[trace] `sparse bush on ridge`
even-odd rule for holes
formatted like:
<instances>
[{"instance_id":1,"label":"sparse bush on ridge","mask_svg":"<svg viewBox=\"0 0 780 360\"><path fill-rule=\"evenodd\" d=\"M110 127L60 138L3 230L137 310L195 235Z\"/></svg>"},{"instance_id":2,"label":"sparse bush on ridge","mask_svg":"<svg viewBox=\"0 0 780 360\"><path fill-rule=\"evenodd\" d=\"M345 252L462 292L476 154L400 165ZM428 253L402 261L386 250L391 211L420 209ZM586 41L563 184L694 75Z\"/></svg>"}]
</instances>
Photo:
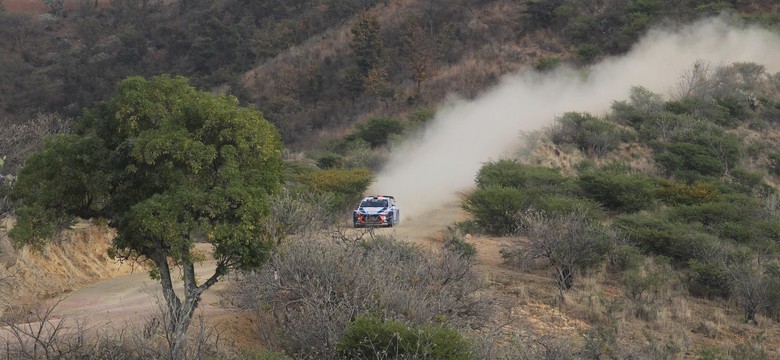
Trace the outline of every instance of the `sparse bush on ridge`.
<instances>
[{"instance_id":1,"label":"sparse bush on ridge","mask_svg":"<svg viewBox=\"0 0 780 360\"><path fill-rule=\"evenodd\" d=\"M527 245L514 244L500 251L505 259L521 263L532 262L539 257L546 260L553 269L561 300L563 302L565 292L573 287L576 274L584 269L599 263L601 258L613 244L613 240L606 228L589 220L587 214L580 209L565 213L551 214L530 211L522 214L523 222L517 233L528 238L531 243Z\"/></svg>"},{"instance_id":2,"label":"sparse bush on ridge","mask_svg":"<svg viewBox=\"0 0 780 360\"><path fill-rule=\"evenodd\" d=\"M468 260L473 260L477 253L476 247L473 243L469 243L461 230L453 226L449 226L446 230L443 245L445 249L456 255Z\"/></svg>"},{"instance_id":3,"label":"sparse bush on ridge","mask_svg":"<svg viewBox=\"0 0 780 360\"><path fill-rule=\"evenodd\" d=\"M620 272L637 270L641 265L644 258L639 248L635 246L626 244L617 244L607 253L610 268Z\"/></svg>"},{"instance_id":4,"label":"sparse bush on ridge","mask_svg":"<svg viewBox=\"0 0 780 360\"><path fill-rule=\"evenodd\" d=\"M554 124L547 129L548 135L553 143L558 144L562 144L567 143L576 144L578 148L584 152L593 154L598 157L604 156L608 153L617 149L621 142L627 141L631 139L632 135L627 131L610 122L598 118L586 113L568 112L557 118Z\"/></svg>"}]
</instances>

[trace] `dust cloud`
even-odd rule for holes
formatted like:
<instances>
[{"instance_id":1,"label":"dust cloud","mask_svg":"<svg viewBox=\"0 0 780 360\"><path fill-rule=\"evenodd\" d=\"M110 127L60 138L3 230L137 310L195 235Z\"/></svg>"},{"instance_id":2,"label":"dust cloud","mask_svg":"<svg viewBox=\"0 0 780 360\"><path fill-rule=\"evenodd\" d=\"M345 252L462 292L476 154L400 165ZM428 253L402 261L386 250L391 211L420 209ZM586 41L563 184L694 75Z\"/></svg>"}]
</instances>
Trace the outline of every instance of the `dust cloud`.
<instances>
[{"instance_id":1,"label":"dust cloud","mask_svg":"<svg viewBox=\"0 0 780 360\"><path fill-rule=\"evenodd\" d=\"M573 111L602 115L608 111L612 101L626 99L632 86L642 86L665 97L672 94L682 75L698 60L716 66L739 62L752 62L764 65L769 73L780 71L780 36L759 28L734 25L734 20L724 17L718 17L673 30L658 29L651 31L624 56L606 59L590 68L587 73L563 68L549 74L525 71L505 77L499 84L472 101L450 100L439 111L420 139L403 144L394 149L386 166L379 173L370 192L395 195L402 210L402 221L412 221L428 212L459 205L460 195L473 188L475 175L483 163L506 157L508 151L518 145L521 133L542 129L563 113Z\"/></svg>"}]
</instances>

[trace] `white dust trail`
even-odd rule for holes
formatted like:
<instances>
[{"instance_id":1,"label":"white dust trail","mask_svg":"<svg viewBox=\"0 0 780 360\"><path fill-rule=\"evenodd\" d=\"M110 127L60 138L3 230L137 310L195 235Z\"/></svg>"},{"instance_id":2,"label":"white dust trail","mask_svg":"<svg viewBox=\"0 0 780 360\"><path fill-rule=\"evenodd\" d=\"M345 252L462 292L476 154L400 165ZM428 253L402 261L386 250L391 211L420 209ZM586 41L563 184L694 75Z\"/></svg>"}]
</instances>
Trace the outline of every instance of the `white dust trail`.
<instances>
[{"instance_id":1,"label":"white dust trail","mask_svg":"<svg viewBox=\"0 0 780 360\"><path fill-rule=\"evenodd\" d=\"M520 142L520 133L542 129L553 121L555 117L569 111L586 112L600 116L608 111L613 101L627 98L631 86L642 86L661 95L668 95L679 81L681 75L699 60L716 65L724 65L736 62L752 62L764 65L771 74L780 71L780 36L758 28L734 26L725 18L714 18L672 31L663 29L651 31L624 56L607 59L592 67L587 75L568 69L547 73L527 71L507 76L496 86L472 101L452 101L437 112L437 116L418 141L411 141L394 149L386 166L378 175L370 192L395 195L403 211L403 219L411 219L458 201L458 194L473 188L475 174L484 162L499 159Z\"/></svg>"}]
</instances>

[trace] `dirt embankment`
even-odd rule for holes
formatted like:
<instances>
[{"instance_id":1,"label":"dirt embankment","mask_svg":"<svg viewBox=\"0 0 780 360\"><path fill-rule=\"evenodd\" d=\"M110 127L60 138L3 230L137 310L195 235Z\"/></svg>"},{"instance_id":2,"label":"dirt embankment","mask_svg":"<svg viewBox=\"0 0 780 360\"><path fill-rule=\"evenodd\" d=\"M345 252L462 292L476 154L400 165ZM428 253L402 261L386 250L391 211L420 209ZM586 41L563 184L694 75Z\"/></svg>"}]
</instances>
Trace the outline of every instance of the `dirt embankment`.
<instances>
[{"instance_id":1,"label":"dirt embankment","mask_svg":"<svg viewBox=\"0 0 780 360\"><path fill-rule=\"evenodd\" d=\"M8 222L0 228L0 315L9 308L22 308L35 304L40 300L68 293L98 281L143 270L132 264L119 262L108 257L107 251L115 234L109 227L84 222L78 224L71 230L65 231L40 252L27 247L15 251L7 236Z\"/></svg>"}]
</instances>

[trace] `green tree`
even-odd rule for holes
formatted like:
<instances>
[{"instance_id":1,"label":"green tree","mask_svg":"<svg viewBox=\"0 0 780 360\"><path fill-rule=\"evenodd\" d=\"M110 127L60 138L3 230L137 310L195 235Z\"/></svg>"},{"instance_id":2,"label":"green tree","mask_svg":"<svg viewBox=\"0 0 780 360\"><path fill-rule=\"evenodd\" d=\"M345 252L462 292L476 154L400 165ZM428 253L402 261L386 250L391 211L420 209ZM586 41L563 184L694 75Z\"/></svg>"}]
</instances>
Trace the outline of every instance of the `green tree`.
<instances>
[{"instance_id":1,"label":"green tree","mask_svg":"<svg viewBox=\"0 0 780 360\"><path fill-rule=\"evenodd\" d=\"M115 97L85 112L71 135L52 137L41 151L32 155L20 172L13 194L20 202L18 221L10 236L19 244L39 244L76 218L104 218L117 230L111 256L147 258L157 266L151 274L160 280L170 317L169 326L170 358L181 358L186 344L186 332L202 294L231 269L258 266L266 260L273 242L268 240L258 225L269 213L268 198L279 188L282 176L281 143L276 129L256 110L238 107L237 99L227 96L214 96L191 87L184 77L157 76L149 80L139 77L126 78L117 85ZM216 267L213 274L200 284L195 275L195 257L190 253L196 241L212 243ZM173 266L181 269L185 287L181 297L174 292Z\"/></svg>"},{"instance_id":2,"label":"green tree","mask_svg":"<svg viewBox=\"0 0 780 360\"><path fill-rule=\"evenodd\" d=\"M351 32L353 36L352 40L350 44L358 67L361 75L365 76L370 70L378 65L382 55L383 42L379 37L380 24L378 19L372 14L365 12L359 18L357 23L352 27Z\"/></svg>"},{"instance_id":3,"label":"green tree","mask_svg":"<svg viewBox=\"0 0 780 360\"><path fill-rule=\"evenodd\" d=\"M64 8L64 0L42 0L43 4L47 6L51 9L53 15L58 16L62 15L62 12Z\"/></svg>"},{"instance_id":4,"label":"green tree","mask_svg":"<svg viewBox=\"0 0 780 360\"><path fill-rule=\"evenodd\" d=\"M391 136L401 134L405 131L404 123L399 120L394 118L373 118L358 124L356 134L357 137L366 141L373 149L388 144Z\"/></svg>"}]
</instances>

